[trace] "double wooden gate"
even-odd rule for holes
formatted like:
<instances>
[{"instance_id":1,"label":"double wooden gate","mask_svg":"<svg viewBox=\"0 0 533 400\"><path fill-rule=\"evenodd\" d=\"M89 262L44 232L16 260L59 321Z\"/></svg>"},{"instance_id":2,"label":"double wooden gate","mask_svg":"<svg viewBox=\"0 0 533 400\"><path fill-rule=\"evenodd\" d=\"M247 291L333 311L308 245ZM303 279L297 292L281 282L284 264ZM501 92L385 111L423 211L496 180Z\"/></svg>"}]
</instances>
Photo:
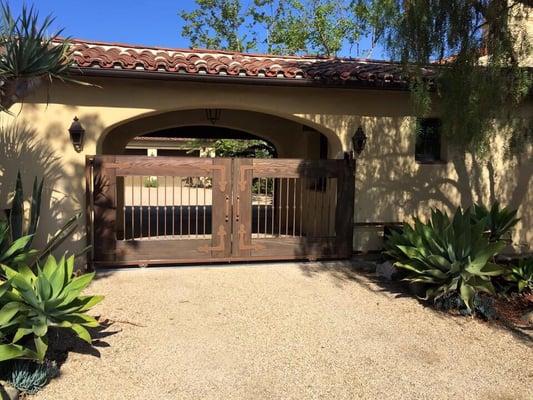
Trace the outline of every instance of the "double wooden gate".
<instances>
[{"instance_id":1,"label":"double wooden gate","mask_svg":"<svg viewBox=\"0 0 533 400\"><path fill-rule=\"evenodd\" d=\"M354 196L354 162L346 160L245 159L120 156L92 156L87 158L87 187L88 237L92 246L90 263L94 266L140 265L226 261L348 258L352 251L352 228Z\"/></svg>"}]
</instances>

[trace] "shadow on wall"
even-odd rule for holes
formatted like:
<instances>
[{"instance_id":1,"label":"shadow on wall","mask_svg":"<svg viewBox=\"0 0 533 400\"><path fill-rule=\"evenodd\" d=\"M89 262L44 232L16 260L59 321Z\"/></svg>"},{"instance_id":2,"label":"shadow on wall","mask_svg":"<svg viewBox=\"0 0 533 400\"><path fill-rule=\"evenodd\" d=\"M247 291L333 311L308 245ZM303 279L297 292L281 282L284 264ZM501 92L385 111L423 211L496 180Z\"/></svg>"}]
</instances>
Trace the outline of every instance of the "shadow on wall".
<instances>
[{"instance_id":1,"label":"shadow on wall","mask_svg":"<svg viewBox=\"0 0 533 400\"><path fill-rule=\"evenodd\" d=\"M30 197L34 178L44 179L44 183L38 232L34 242L34 247L42 247L52 235L58 231L70 217L83 210L85 202L84 171L85 158L82 153L77 157L72 156L73 148L68 134L62 127L51 125L45 135L41 135L29 124L22 123L15 120L15 122L0 121L0 206L3 210L9 207L12 192L15 184L17 172L20 171L23 181L24 194L26 199ZM61 255L67 250L76 253L82 250L86 245L84 219L81 219L74 234L63 243L56 251L56 255ZM103 128L99 125L97 117L83 119L89 141L94 139L97 130Z\"/></svg>"},{"instance_id":2,"label":"shadow on wall","mask_svg":"<svg viewBox=\"0 0 533 400\"><path fill-rule=\"evenodd\" d=\"M494 150L484 159L460 150L449 148L445 163L437 164L419 164L414 160L415 146L415 134L412 128L415 119L378 118L362 118L368 138L365 150L357 160L355 211L355 222L400 222L414 215L424 218L429 215L429 208L438 207L452 213L459 204L466 208L474 203L491 204L495 201L517 209L521 221L513 231L513 244L516 251L530 252L533 238L533 211L524 205L531 204L533 192L531 183L533 171L532 149L528 148L522 154L507 157L503 154L504 138L496 138L492 145ZM366 243L356 243L362 248Z\"/></svg>"}]
</instances>

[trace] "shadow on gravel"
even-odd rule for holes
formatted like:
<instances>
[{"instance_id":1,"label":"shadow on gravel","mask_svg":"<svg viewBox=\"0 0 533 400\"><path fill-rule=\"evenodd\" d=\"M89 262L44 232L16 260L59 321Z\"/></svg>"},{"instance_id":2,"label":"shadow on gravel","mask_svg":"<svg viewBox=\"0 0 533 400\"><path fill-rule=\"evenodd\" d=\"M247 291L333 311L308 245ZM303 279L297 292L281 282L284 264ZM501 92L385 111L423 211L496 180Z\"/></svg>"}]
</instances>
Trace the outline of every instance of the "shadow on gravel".
<instances>
[{"instance_id":1,"label":"shadow on gravel","mask_svg":"<svg viewBox=\"0 0 533 400\"><path fill-rule=\"evenodd\" d=\"M50 353L47 358L56 362L59 367L66 361L70 353L85 354L100 358L101 354L99 349L110 347L109 343L105 342L105 338L121 332L121 329L112 329L114 323L107 320L99 321L101 325L97 328L90 329L90 333L93 340L92 346L79 338L71 331L64 329L55 329L50 333L49 342Z\"/></svg>"},{"instance_id":2,"label":"shadow on gravel","mask_svg":"<svg viewBox=\"0 0 533 400\"><path fill-rule=\"evenodd\" d=\"M375 265L364 261L325 261L323 262L301 263L299 267L304 275L311 278L316 275L326 273L333 277L337 282L338 288L342 287L343 282L355 282L367 290L387 297L400 298L411 298L416 301L434 314L437 318L444 318L460 326L467 318L473 317L464 316L435 308L431 303L418 297L415 290L406 283L401 281L388 280L378 277L375 273ZM485 320L480 318L479 321L485 322L496 329L511 333L516 339L530 347L533 347L533 327L521 326L501 318L496 317L495 319Z\"/></svg>"}]
</instances>

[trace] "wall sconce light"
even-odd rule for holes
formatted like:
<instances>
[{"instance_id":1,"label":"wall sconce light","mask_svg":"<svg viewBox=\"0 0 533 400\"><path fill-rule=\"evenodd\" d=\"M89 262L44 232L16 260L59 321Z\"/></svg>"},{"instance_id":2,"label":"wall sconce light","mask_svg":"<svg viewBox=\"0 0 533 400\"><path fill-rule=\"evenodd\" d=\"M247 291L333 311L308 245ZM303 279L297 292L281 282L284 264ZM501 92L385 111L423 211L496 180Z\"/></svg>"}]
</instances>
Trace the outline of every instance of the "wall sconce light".
<instances>
[{"instance_id":1,"label":"wall sconce light","mask_svg":"<svg viewBox=\"0 0 533 400\"><path fill-rule=\"evenodd\" d=\"M85 133L85 130L79 121L78 117L74 117L74 119L69 129L68 129L70 136L71 141L76 152L80 153L83 149Z\"/></svg>"},{"instance_id":2,"label":"wall sconce light","mask_svg":"<svg viewBox=\"0 0 533 400\"><path fill-rule=\"evenodd\" d=\"M205 109L207 121L208 120L214 125L219 119L220 121L221 113L221 109Z\"/></svg>"},{"instance_id":3,"label":"wall sconce light","mask_svg":"<svg viewBox=\"0 0 533 400\"><path fill-rule=\"evenodd\" d=\"M359 126L352 138L352 144L353 152L359 156L364 149L366 144L367 138L361 126Z\"/></svg>"}]
</instances>

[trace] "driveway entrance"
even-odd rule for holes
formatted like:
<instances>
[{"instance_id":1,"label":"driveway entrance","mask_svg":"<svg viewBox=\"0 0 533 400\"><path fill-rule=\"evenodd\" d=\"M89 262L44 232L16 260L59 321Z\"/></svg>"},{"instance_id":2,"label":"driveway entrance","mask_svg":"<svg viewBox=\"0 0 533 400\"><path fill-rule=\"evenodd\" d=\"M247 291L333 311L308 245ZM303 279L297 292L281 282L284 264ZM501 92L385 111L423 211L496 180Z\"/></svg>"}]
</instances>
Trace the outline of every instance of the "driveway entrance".
<instances>
[{"instance_id":1,"label":"driveway entrance","mask_svg":"<svg viewBox=\"0 0 533 400\"><path fill-rule=\"evenodd\" d=\"M91 263L96 266L141 265L228 261L346 258L351 257L354 189L354 161L346 160L253 159L124 156L92 156L87 158L88 236L92 246Z\"/></svg>"}]
</instances>

